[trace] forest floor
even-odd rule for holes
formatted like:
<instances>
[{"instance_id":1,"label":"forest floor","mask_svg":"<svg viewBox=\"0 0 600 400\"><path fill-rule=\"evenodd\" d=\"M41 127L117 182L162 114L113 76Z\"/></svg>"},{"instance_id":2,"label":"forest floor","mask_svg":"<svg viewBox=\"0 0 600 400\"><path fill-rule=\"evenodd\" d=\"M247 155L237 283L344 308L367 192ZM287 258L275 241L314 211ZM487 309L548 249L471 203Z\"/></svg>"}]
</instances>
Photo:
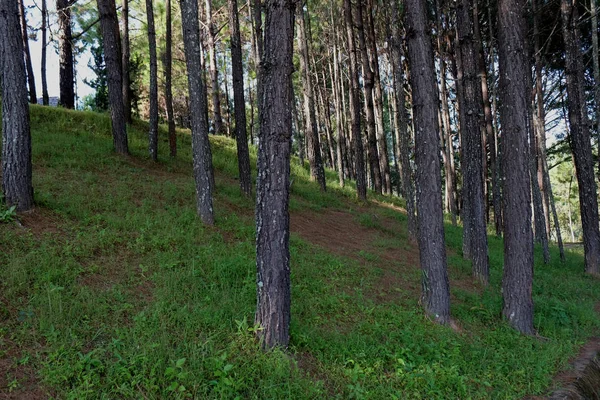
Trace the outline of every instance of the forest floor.
<instances>
[{"instance_id":1,"label":"forest floor","mask_svg":"<svg viewBox=\"0 0 600 400\"><path fill-rule=\"evenodd\" d=\"M543 265L537 248L534 294L538 338L519 336L501 320L501 292L502 240L489 235L491 282L487 288L471 281L470 264L461 257L462 229L447 224L446 235L453 315L457 330L432 324L419 307L421 275L416 245L408 238L401 200L371 195L368 205L356 202L352 185L340 189L332 172L328 170L328 193L321 193L309 179L307 169L294 160L291 202L292 322L290 350L262 353L254 340L253 314L255 303L254 203L239 192L234 141L211 136L216 177L216 227L203 227L195 213L189 137L180 131L180 154L174 161L166 155L166 136L162 133L160 163L152 163L146 155L145 124L137 122L130 130L131 157L112 154L108 117L95 114L32 107L32 123L36 209L13 217L0 209L11 220L0 225L0 399L87 398L343 398L519 398L546 395L573 379L568 362L581 350L589 359L600 328L598 309L600 283L584 274L581 253L568 250L566 264L561 264L554 248L550 265Z\"/></svg>"}]
</instances>

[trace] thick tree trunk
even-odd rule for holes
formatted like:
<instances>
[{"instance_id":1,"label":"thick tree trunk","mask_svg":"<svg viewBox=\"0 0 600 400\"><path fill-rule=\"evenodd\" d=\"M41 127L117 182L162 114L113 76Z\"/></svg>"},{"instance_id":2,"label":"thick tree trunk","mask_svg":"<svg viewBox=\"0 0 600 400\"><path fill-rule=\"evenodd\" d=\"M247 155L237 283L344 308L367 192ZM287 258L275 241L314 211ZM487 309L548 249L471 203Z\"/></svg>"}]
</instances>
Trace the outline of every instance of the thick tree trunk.
<instances>
[{"instance_id":1,"label":"thick tree trunk","mask_svg":"<svg viewBox=\"0 0 600 400\"><path fill-rule=\"evenodd\" d=\"M292 127L291 105L292 99L291 83L295 1L291 0L267 0L266 9L263 73L263 87L260 95L263 99L258 159L258 174L256 212L257 234L257 306L255 322L261 329L257 331L263 348L268 349L279 346L287 347L289 343L290 313L290 264L289 241L289 212L290 154Z\"/></svg>"},{"instance_id":2,"label":"thick tree trunk","mask_svg":"<svg viewBox=\"0 0 600 400\"><path fill-rule=\"evenodd\" d=\"M71 17L71 4L69 0L56 0L56 7L58 18L59 42L59 75L60 97L60 106L70 109L74 109L75 105L74 78L73 40L72 36Z\"/></svg>"},{"instance_id":3,"label":"thick tree trunk","mask_svg":"<svg viewBox=\"0 0 600 400\"><path fill-rule=\"evenodd\" d=\"M211 83L211 91L213 110L213 120L214 134L223 135L225 131L222 118L221 109L218 74L216 55L216 28L214 24L212 12L212 0L206 0L205 3L206 11L207 43L209 55L209 72Z\"/></svg>"},{"instance_id":4,"label":"thick tree trunk","mask_svg":"<svg viewBox=\"0 0 600 400\"><path fill-rule=\"evenodd\" d=\"M107 71L108 86L114 148L117 153L128 154L128 147L126 125L122 92L121 53L120 49L119 26L117 18L116 8L114 0L97 0L98 9L99 13L104 47L104 54Z\"/></svg>"},{"instance_id":5,"label":"thick tree trunk","mask_svg":"<svg viewBox=\"0 0 600 400\"><path fill-rule=\"evenodd\" d=\"M157 161L158 155L158 72L157 61L156 38L154 19L154 14L152 0L146 0L147 28L149 47L150 69L150 74L149 97L150 102L149 117L149 153L151 158L155 161Z\"/></svg>"},{"instance_id":6,"label":"thick tree trunk","mask_svg":"<svg viewBox=\"0 0 600 400\"><path fill-rule=\"evenodd\" d=\"M42 15L41 30L42 43L41 56L41 69L42 91L42 101L45 106L49 105L49 100L47 80L47 67L46 69L47 61L47 23L48 19L47 6L47 0L42 0L41 5L42 10L41 11Z\"/></svg>"},{"instance_id":7,"label":"thick tree trunk","mask_svg":"<svg viewBox=\"0 0 600 400\"><path fill-rule=\"evenodd\" d=\"M122 58L121 62L122 74L122 92L125 118L127 123L132 124L131 88L130 90L131 83L130 72L130 51L129 28L129 0L123 0L122 3L121 18L122 38L122 42L121 46L122 50Z\"/></svg>"},{"instance_id":8,"label":"thick tree trunk","mask_svg":"<svg viewBox=\"0 0 600 400\"><path fill-rule=\"evenodd\" d=\"M248 144L246 125L246 107L244 95L244 86L242 56L237 0L228 0L229 12L229 21L231 36L232 77L233 82L235 117L235 134L237 146L238 165L240 181L240 187L242 191L246 196L250 196L252 191L252 185Z\"/></svg>"},{"instance_id":9,"label":"thick tree trunk","mask_svg":"<svg viewBox=\"0 0 600 400\"><path fill-rule=\"evenodd\" d=\"M165 21L166 25L165 52L164 64L165 86L165 97L168 125L169 144L171 157L175 158L177 154L177 145L176 134L173 105L172 84L172 13L171 0L166 0L166 8Z\"/></svg>"},{"instance_id":10,"label":"thick tree trunk","mask_svg":"<svg viewBox=\"0 0 600 400\"><path fill-rule=\"evenodd\" d=\"M594 80L595 84L594 88L595 112L596 133L600 139L600 59L598 39L598 12L596 2L598 0L590 0L591 27L592 29L592 49L593 71ZM598 140L598 145L599 153L600 155L600 140ZM600 158L599 161L599 169L598 174L600 177Z\"/></svg>"},{"instance_id":11,"label":"thick tree trunk","mask_svg":"<svg viewBox=\"0 0 600 400\"><path fill-rule=\"evenodd\" d=\"M439 151L439 129L437 119L438 99L432 47L425 0L405 0L406 9L405 22L407 30L410 70L410 79L412 88L415 135L415 158L417 173L418 238L423 287L422 302L427 313L436 321L443 324L450 323L450 298L447 268L441 190Z\"/></svg>"},{"instance_id":12,"label":"thick tree trunk","mask_svg":"<svg viewBox=\"0 0 600 400\"><path fill-rule=\"evenodd\" d=\"M351 131L354 150L356 185L358 198L362 201L367 201L367 196L366 189L367 187L361 130L360 96L359 92L360 90L358 72L358 58L354 35L351 0L344 0L344 17L347 34L347 42L349 57L349 68L351 85L350 92L350 103Z\"/></svg>"},{"instance_id":13,"label":"thick tree trunk","mask_svg":"<svg viewBox=\"0 0 600 400\"><path fill-rule=\"evenodd\" d=\"M470 252L473 276L487 286L489 279L489 265L487 251L487 238L484 187L483 155L481 135L481 113L483 105L481 87L481 82L478 78L478 55L473 36L473 14L468 0L460 0L456 7L458 39L460 46L460 56L462 63L463 74L464 106L461 110L464 115L462 160L464 169L463 176L465 190L463 201L467 198L469 206L468 222L466 229L470 229Z\"/></svg>"},{"instance_id":14,"label":"thick tree trunk","mask_svg":"<svg viewBox=\"0 0 600 400\"><path fill-rule=\"evenodd\" d=\"M574 158L579 189L579 197L584 244L585 262L585 271L590 274L600 275L600 233L598 223L598 210L597 195L591 146L583 86L584 82L583 69L580 51L577 7L575 7L573 0L561 0L561 10L566 59L566 75L568 98L568 108L571 146Z\"/></svg>"},{"instance_id":15,"label":"thick tree trunk","mask_svg":"<svg viewBox=\"0 0 600 400\"><path fill-rule=\"evenodd\" d=\"M16 207L17 211L25 211L33 208L32 166L31 155L31 143L29 113L29 106L27 100L26 75L23 53L23 43L20 26L17 1L0 1L0 46L2 97L2 192L7 205Z\"/></svg>"},{"instance_id":16,"label":"thick tree trunk","mask_svg":"<svg viewBox=\"0 0 600 400\"><path fill-rule=\"evenodd\" d=\"M21 29L24 53L27 77L28 86L29 92L29 102L33 104L37 104L37 97L35 81L31 59L31 55L29 47L29 42L27 22L26 14L24 4L24 0L19 0L19 4L20 24Z\"/></svg>"},{"instance_id":17,"label":"thick tree trunk","mask_svg":"<svg viewBox=\"0 0 600 400\"><path fill-rule=\"evenodd\" d=\"M527 82L527 76L530 72L525 43L527 33L525 20L526 0L500 0L498 6L499 58L500 76L500 102L502 106L500 113L503 130L502 148L503 178L503 214L505 223L504 230L504 270L502 287L503 299L503 314L511 326L523 334L534 335L532 290L533 276L533 237L531 225L531 207L528 165L529 155L527 125L527 108L529 88Z\"/></svg>"},{"instance_id":18,"label":"thick tree trunk","mask_svg":"<svg viewBox=\"0 0 600 400\"><path fill-rule=\"evenodd\" d=\"M208 123L206 109L207 98L202 75L202 68L200 50L200 32L198 16L198 2L194 0L180 0L180 6L182 17L182 26L190 99L190 105L192 140L193 167L196 190L197 212L204 224L209 225L214 225L213 198L214 181L211 150L208 135Z\"/></svg>"}]
</instances>

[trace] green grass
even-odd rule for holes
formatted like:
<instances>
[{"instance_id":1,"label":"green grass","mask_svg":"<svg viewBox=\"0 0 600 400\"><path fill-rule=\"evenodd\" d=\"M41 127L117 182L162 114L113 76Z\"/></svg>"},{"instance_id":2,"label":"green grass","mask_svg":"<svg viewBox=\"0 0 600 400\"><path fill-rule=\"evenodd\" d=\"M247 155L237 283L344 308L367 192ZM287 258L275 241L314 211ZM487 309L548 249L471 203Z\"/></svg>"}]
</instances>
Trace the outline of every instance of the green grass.
<instances>
[{"instance_id":1,"label":"green grass","mask_svg":"<svg viewBox=\"0 0 600 400\"><path fill-rule=\"evenodd\" d=\"M405 215L393 209L370 204L366 213L354 199L354 186L339 187L334 172L327 171L329 190L323 194L309 178L307 168L293 159L292 212L321 212L333 208L354 213L357 225L378 231L379 238L356 257L339 257L292 234L292 322L290 351L261 352L254 338L255 279L254 202L239 193L234 141L211 136L216 177L216 228L205 228L196 217L189 136L180 130L178 159L168 158L166 133L161 131L159 162L155 165L147 157L145 127L140 121L129 129L132 157L113 155L107 116L33 106L31 110L36 213L21 217L33 227L25 230L9 220L0 225L0 359L9 359L10 371L0 378L0 392L26 393L28 383L14 371L25 366L36 372L43 388L59 399L165 398L348 399L518 398L547 392L553 375L587 338L600 330L600 317L593 311L600 292L600 282L584 275L582 255L568 252L566 264L559 263L557 249L552 249L552 263L545 266L536 261L534 292L536 330L548 340L519 336L501 320L501 294L502 240L490 236L491 287L485 290L452 287L452 312L463 333L430 323L420 310L417 296L405 301L382 300L373 295L382 281L381 253L389 249L408 250ZM448 225L446 231L451 279L468 280L471 266L460 257L462 230ZM398 279L415 280L418 272Z\"/></svg>"}]
</instances>

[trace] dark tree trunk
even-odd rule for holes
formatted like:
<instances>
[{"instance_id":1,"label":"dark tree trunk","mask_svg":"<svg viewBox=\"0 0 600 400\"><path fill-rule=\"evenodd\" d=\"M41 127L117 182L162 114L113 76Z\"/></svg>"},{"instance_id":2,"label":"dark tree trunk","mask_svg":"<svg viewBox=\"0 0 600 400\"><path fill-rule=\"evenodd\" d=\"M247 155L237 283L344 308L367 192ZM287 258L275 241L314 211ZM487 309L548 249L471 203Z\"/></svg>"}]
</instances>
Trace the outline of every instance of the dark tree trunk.
<instances>
[{"instance_id":1,"label":"dark tree trunk","mask_svg":"<svg viewBox=\"0 0 600 400\"><path fill-rule=\"evenodd\" d=\"M47 23L48 19L47 6L47 0L42 0L42 7L41 14L42 12L41 34L42 40L41 69L42 91L42 99L45 106L49 105L49 98L47 84L47 73L46 69L47 51Z\"/></svg>"},{"instance_id":2,"label":"dark tree trunk","mask_svg":"<svg viewBox=\"0 0 600 400\"><path fill-rule=\"evenodd\" d=\"M595 115L596 133L600 139L600 59L598 37L598 12L596 2L596 0L590 0L591 27L592 29L592 52L593 68L594 84ZM600 140L598 140L598 149L600 155ZM600 178L600 157L599 160L599 168L598 173Z\"/></svg>"},{"instance_id":3,"label":"dark tree trunk","mask_svg":"<svg viewBox=\"0 0 600 400\"><path fill-rule=\"evenodd\" d=\"M335 42L333 50L333 74L329 73L333 78L333 86L335 109L336 128L337 138L337 143L336 154L339 183L341 187L345 186L344 164L343 159L346 152L344 126L342 119L342 113L346 111L341 109L341 92L340 71L338 60L337 35L335 37Z\"/></svg>"},{"instance_id":4,"label":"dark tree trunk","mask_svg":"<svg viewBox=\"0 0 600 400\"><path fill-rule=\"evenodd\" d=\"M169 144L170 150L170 156L174 158L177 154L176 128L175 126L173 105L172 84L172 13L171 0L166 0L166 16L165 14L166 26L165 53L164 65L165 83L165 97L168 125Z\"/></svg>"},{"instance_id":5,"label":"dark tree trunk","mask_svg":"<svg viewBox=\"0 0 600 400\"><path fill-rule=\"evenodd\" d=\"M180 6L182 17L182 26L190 99L190 105L192 140L193 166L196 190L197 212L205 225L214 225L213 196L214 182L212 164L212 157L208 134L208 124L206 108L207 101L202 72L200 38L200 30L198 16L198 2L194 0L180 0Z\"/></svg>"},{"instance_id":6,"label":"dark tree trunk","mask_svg":"<svg viewBox=\"0 0 600 400\"><path fill-rule=\"evenodd\" d=\"M460 110L464 115L462 159L463 163L464 197L468 197L469 212L466 218L470 219L466 229L470 229L470 252L473 276L487 286L489 279L489 265L487 251L487 238L484 187L483 155L481 135L481 122L482 102L481 82L478 78L478 55L473 36L473 14L468 0L460 0L457 4L456 12L457 16L457 28L463 72L464 108Z\"/></svg>"},{"instance_id":7,"label":"dark tree trunk","mask_svg":"<svg viewBox=\"0 0 600 400\"><path fill-rule=\"evenodd\" d=\"M594 275L600 275L600 233L598 223L598 209L596 185L594 174L594 169L585 101L583 68L580 51L577 7L575 7L572 0L561 0L561 10L566 59L566 74L571 148L573 153L579 189L579 197L584 244L585 262L585 272Z\"/></svg>"},{"instance_id":8,"label":"dark tree trunk","mask_svg":"<svg viewBox=\"0 0 600 400\"><path fill-rule=\"evenodd\" d=\"M534 335L532 290L533 276L533 237L531 225L531 208L529 175L528 168L529 152L528 147L527 114L530 89L526 77L530 72L525 43L527 33L525 20L526 0L500 0L498 8L499 56L500 78L500 102L502 106L500 114L503 131L502 147L503 179L504 253L504 270L502 287L503 299L503 314L511 326L523 334Z\"/></svg>"},{"instance_id":9,"label":"dark tree trunk","mask_svg":"<svg viewBox=\"0 0 600 400\"><path fill-rule=\"evenodd\" d=\"M149 97L150 102L149 117L149 153L152 160L157 161L158 155L158 71L157 60L156 37L154 18L154 14L152 0L146 0L147 28L149 47L150 69L150 74Z\"/></svg>"},{"instance_id":10,"label":"dark tree trunk","mask_svg":"<svg viewBox=\"0 0 600 400\"><path fill-rule=\"evenodd\" d=\"M33 104L37 104L37 97L35 81L31 59L31 55L29 47L29 43L27 21L24 4L23 0L19 0L19 5L20 25L21 29L24 53L27 77L28 86L29 90L29 102Z\"/></svg>"},{"instance_id":11,"label":"dark tree trunk","mask_svg":"<svg viewBox=\"0 0 600 400\"><path fill-rule=\"evenodd\" d=\"M116 8L114 0L97 0L104 47L104 54L108 77L108 86L114 148L117 153L128 154L128 149L126 124L122 91L122 84L121 57L119 31L119 26L117 18Z\"/></svg>"},{"instance_id":12,"label":"dark tree trunk","mask_svg":"<svg viewBox=\"0 0 600 400\"><path fill-rule=\"evenodd\" d=\"M222 118L219 88L218 73L216 53L216 28L214 24L212 12L212 0L205 0L206 11L207 43L209 55L209 72L211 84L211 90L213 110L213 118L214 134L223 135L225 131Z\"/></svg>"},{"instance_id":13,"label":"dark tree trunk","mask_svg":"<svg viewBox=\"0 0 600 400\"><path fill-rule=\"evenodd\" d=\"M122 3L121 19L122 35L122 58L121 62L122 74L122 92L125 118L127 123L131 124L132 122L131 88L130 67L130 51L129 28L129 0L123 0Z\"/></svg>"},{"instance_id":14,"label":"dark tree trunk","mask_svg":"<svg viewBox=\"0 0 600 400\"><path fill-rule=\"evenodd\" d=\"M350 103L351 131L354 150L356 185L358 198L362 201L367 201L366 184L366 175L364 162L363 147L361 131L360 94L359 78L357 69L358 63L358 58L354 35L351 0L344 0L344 17L347 33L347 42L349 57L349 68L351 85L350 92Z\"/></svg>"},{"instance_id":15,"label":"dark tree trunk","mask_svg":"<svg viewBox=\"0 0 600 400\"><path fill-rule=\"evenodd\" d=\"M2 86L2 192L7 205L16 207L17 211L25 211L33 208L32 166L31 155L31 142L29 116L29 106L27 100L26 75L23 54L23 46L19 18L19 10L15 1L1 1L0 6L0 56L2 71L1 80Z\"/></svg>"},{"instance_id":16,"label":"dark tree trunk","mask_svg":"<svg viewBox=\"0 0 600 400\"><path fill-rule=\"evenodd\" d=\"M229 22L231 33L231 44L232 72L235 115L235 134L237 145L238 164L241 190L247 196L251 196L252 186L248 142L246 128L246 107L244 95L243 67L242 60L242 53L238 12L237 0L228 0L229 12Z\"/></svg>"},{"instance_id":17,"label":"dark tree trunk","mask_svg":"<svg viewBox=\"0 0 600 400\"><path fill-rule=\"evenodd\" d=\"M74 109L75 105L74 78L73 40L71 22L71 2L68 0L56 0L56 6L58 18L59 40L59 75L60 97L60 106L70 109Z\"/></svg>"},{"instance_id":18,"label":"dark tree trunk","mask_svg":"<svg viewBox=\"0 0 600 400\"><path fill-rule=\"evenodd\" d=\"M406 9L405 20L407 31L410 71L410 80L412 88L415 141L415 157L417 176L418 239L422 276L422 303L428 315L436 321L443 324L450 323L450 297L447 270L443 214L441 196L441 184L439 150L439 130L437 118L438 100L432 46L425 0L405 0Z\"/></svg>"},{"instance_id":19,"label":"dark tree trunk","mask_svg":"<svg viewBox=\"0 0 600 400\"><path fill-rule=\"evenodd\" d=\"M253 4L252 11L253 17L254 45L255 43L254 54L254 58L256 69L256 89L257 97L256 101L257 107L257 131L260 131L260 119L262 106L261 105L262 100L260 94L262 91L262 74L261 64L263 56L264 41L263 36L262 7L262 0L252 0Z\"/></svg>"},{"instance_id":20,"label":"dark tree trunk","mask_svg":"<svg viewBox=\"0 0 600 400\"><path fill-rule=\"evenodd\" d=\"M291 77L293 70L292 57L295 3L293 0L267 0L265 25L264 58L262 65L263 87L260 95L263 100L258 158L258 174L256 212L257 236L257 309L254 323L263 329L257 331L263 348L268 349L279 346L287 347L289 343L290 313L290 264L289 241L289 211L290 155L292 128L291 104L292 100Z\"/></svg>"}]
</instances>

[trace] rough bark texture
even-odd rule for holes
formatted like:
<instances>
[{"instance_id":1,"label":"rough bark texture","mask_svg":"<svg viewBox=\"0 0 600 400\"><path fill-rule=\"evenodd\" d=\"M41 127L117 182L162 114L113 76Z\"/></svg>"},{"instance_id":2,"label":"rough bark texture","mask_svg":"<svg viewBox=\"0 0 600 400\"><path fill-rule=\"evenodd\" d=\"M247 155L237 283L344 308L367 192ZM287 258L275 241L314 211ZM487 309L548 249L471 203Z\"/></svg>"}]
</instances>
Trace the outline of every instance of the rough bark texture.
<instances>
[{"instance_id":1,"label":"rough bark texture","mask_svg":"<svg viewBox=\"0 0 600 400\"><path fill-rule=\"evenodd\" d=\"M26 69L28 86L29 92L29 102L33 104L37 104L37 97L35 81L31 59L31 55L29 47L29 43L27 21L25 9L24 4L24 0L19 0L20 27L21 27L23 45Z\"/></svg>"},{"instance_id":2,"label":"rough bark texture","mask_svg":"<svg viewBox=\"0 0 600 400\"><path fill-rule=\"evenodd\" d=\"M154 14L152 0L146 0L147 28L149 47L150 69L149 99L150 103L149 114L149 155L155 162L158 157L158 69L157 60L156 37L154 18Z\"/></svg>"},{"instance_id":3,"label":"rough bark texture","mask_svg":"<svg viewBox=\"0 0 600 400\"><path fill-rule=\"evenodd\" d=\"M47 80L47 74L46 70L47 60L47 23L48 19L47 4L47 0L41 0L41 13L42 17L41 28L42 47L41 52L41 69L42 91L42 99L43 105L49 105L49 100Z\"/></svg>"},{"instance_id":4,"label":"rough bark texture","mask_svg":"<svg viewBox=\"0 0 600 400\"><path fill-rule=\"evenodd\" d=\"M2 192L7 206L16 206L17 211L23 211L31 209L33 205L32 168L31 155L31 142L29 118L29 106L27 100L26 75L23 54L23 47L17 2L5 0L0 2L0 56L2 91Z\"/></svg>"},{"instance_id":5,"label":"rough bark texture","mask_svg":"<svg viewBox=\"0 0 600 400\"><path fill-rule=\"evenodd\" d=\"M231 34L231 42L232 72L234 99L235 123L235 134L237 145L238 166L240 181L240 187L242 191L246 196L250 196L252 191L252 185L248 144L246 125L246 107L244 95L244 86L242 56L237 0L228 0L229 12L229 22Z\"/></svg>"},{"instance_id":6,"label":"rough bark texture","mask_svg":"<svg viewBox=\"0 0 600 400\"><path fill-rule=\"evenodd\" d=\"M438 99L432 47L425 0L406 0L405 22L407 31L410 71L410 80L412 88L415 137L415 158L417 173L418 238L423 287L422 302L427 313L436 321L444 324L450 322L450 297L447 271L441 188L439 152L439 130L437 118L437 103Z\"/></svg>"},{"instance_id":7,"label":"rough bark texture","mask_svg":"<svg viewBox=\"0 0 600 400\"><path fill-rule=\"evenodd\" d=\"M56 0L56 7L58 19L59 41L59 75L60 97L60 106L70 109L75 108L74 77L73 44L71 21L71 2L68 0Z\"/></svg>"},{"instance_id":8,"label":"rough bark texture","mask_svg":"<svg viewBox=\"0 0 600 400\"><path fill-rule=\"evenodd\" d=\"M529 89L526 76L529 72L528 56L524 42L527 33L525 21L526 0L499 0L498 16L499 49L501 121L503 129L502 149L503 179L504 252L504 270L502 287L503 299L503 315L514 328L520 332L529 335L534 334L532 289L533 277L533 237L531 225L531 207L528 165L529 160L527 122L527 106Z\"/></svg>"},{"instance_id":9,"label":"rough bark texture","mask_svg":"<svg viewBox=\"0 0 600 400\"><path fill-rule=\"evenodd\" d=\"M364 162L363 147L361 131L360 102L360 90L358 72L357 68L358 64L358 58L354 35L351 0L344 0L344 17L347 34L347 44L349 56L349 67L351 85L350 90L350 103L351 131L354 150L356 185L358 198L363 201L367 201L366 186L366 174Z\"/></svg>"},{"instance_id":10,"label":"rough bark texture","mask_svg":"<svg viewBox=\"0 0 600 400\"><path fill-rule=\"evenodd\" d=\"M473 14L468 0L460 0L457 4L456 12L457 16L457 27L463 71L464 107L461 111L464 115L462 161L463 159L463 177L465 190L463 196L467 197L470 209L467 216L470 220L466 228L471 230L470 235L470 253L472 261L472 270L474 278L487 285L489 278L489 265L487 251L487 240L484 185L483 154L481 136L481 124L482 102L481 82L478 78L478 55L473 36Z\"/></svg>"},{"instance_id":11,"label":"rough bark texture","mask_svg":"<svg viewBox=\"0 0 600 400\"><path fill-rule=\"evenodd\" d=\"M213 118L214 134L222 135L225 131L222 118L219 88L217 63L216 54L216 28L213 21L212 8L212 0L205 0L206 12L206 18L207 36L206 36L209 55L209 72L211 84L211 91L213 110Z\"/></svg>"},{"instance_id":12,"label":"rough bark texture","mask_svg":"<svg viewBox=\"0 0 600 400\"><path fill-rule=\"evenodd\" d=\"M293 0L267 0L265 25L264 58L262 63L263 87L260 94L263 103L258 156L258 174L256 212L257 236L257 309L254 322L262 329L257 331L263 347L267 349L279 346L286 347L289 343L290 311L290 264L289 241L289 213L290 155L292 131L291 104L292 100L291 77L293 70L292 57L295 3Z\"/></svg>"},{"instance_id":13,"label":"rough bark texture","mask_svg":"<svg viewBox=\"0 0 600 400\"><path fill-rule=\"evenodd\" d=\"M593 71L594 80L595 84L594 89L595 113L596 133L600 139L600 58L598 39L598 20L596 0L590 0L590 7L592 34L592 49ZM599 159L598 174L600 177L600 161ZM598 148L600 151L600 140L598 142Z\"/></svg>"},{"instance_id":14,"label":"rough bark texture","mask_svg":"<svg viewBox=\"0 0 600 400\"><path fill-rule=\"evenodd\" d=\"M311 177L319 183L321 190L326 191L326 185L323 163L320 148L320 144L315 107L315 96L309 70L310 65L309 61L308 42L306 32L306 26L302 4L300 1L297 7L298 18L298 40L300 55L300 68L302 72L302 85L304 101L305 131L307 142L307 153L309 161Z\"/></svg>"},{"instance_id":15,"label":"rough bark texture","mask_svg":"<svg viewBox=\"0 0 600 400\"><path fill-rule=\"evenodd\" d=\"M563 35L566 51L566 74L568 101L568 109L571 146L574 158L578 183L585 258L585 272L595 275L600 275L600 233L598 223L598 207L596 186L586 106L585 106L583 85L584 81L583 68L580 51L577 7L575 7L572 0L561 0L561 10L563 29Z\"/></svg>"},{"instance_id":16,"label":"rough bark texture","mask_svg":"<svg viewBox=\"0 0 600 400\"><path fill-rule=\"evenodd\" d=\"M121 62L122 74L122 92L125 117L127 123L132 124L131 96L130 85L130 51L129 28L129 0L123 0L121 14L122 42L121 46L122 50L122 58Z\"/></svg>"},{"instance_id":17,"label":"rough bark texture","mask_svg":"<svg viewBox=\"0 0 600 400\"><path fill-rule=\"evenodd\" d=\"M122 154L128 154L128 149L126 125L123 102L122 89L121 53L120 48L119 27L117 17L115 2L114 0L97 0L98 8L103 39L105 62L107 70L107 74L110 110L111 116L113 140L115 151Z\"/></svg>"},{"instance_id":18,"label":"rough bark texture","mask_svg":"<svg viewBox=\"0 0 600 400\"><path fill-rule=\"evenodd\" d=\"M176 157L177 153L177 145L174 115L173 105L172 84L172 13L171 0L166 0L166 8L165 17L166 29L164 66L165 84L165 98L168 123L168 130L170 154L171 157Z\"/></svg>"},{"instance_id":19,"label":"rough bark texture","mask_svg":"<svg viewBox=\"0 0 600 400\"><path fill-rule=\"evenodd\" d=\"M200 49L200 32L198 16L198 2L194 0L180 0L180 6L182 17L182 26L190 99L190 105L192 140L193 166L196 190L197 212L203 222L207 225L214 225L214 215L212 202L214 183L212 164L212 157L208 134L208 122L206 108L207 99L203 81Z\"/></svg>"}]
</instances>

